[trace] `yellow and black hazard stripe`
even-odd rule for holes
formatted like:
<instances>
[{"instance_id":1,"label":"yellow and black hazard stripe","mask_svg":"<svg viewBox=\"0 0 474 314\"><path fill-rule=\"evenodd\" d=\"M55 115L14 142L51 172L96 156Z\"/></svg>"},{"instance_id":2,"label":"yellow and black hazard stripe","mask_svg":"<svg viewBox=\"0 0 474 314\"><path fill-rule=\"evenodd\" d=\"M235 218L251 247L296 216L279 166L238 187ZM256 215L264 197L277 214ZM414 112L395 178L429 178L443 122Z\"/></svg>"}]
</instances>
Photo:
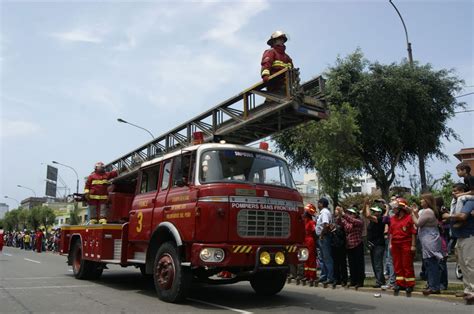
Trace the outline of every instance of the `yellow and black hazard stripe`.
<instances>
[{"instance_id":1,"label":"yellow and black hazard stripe","mask_svg":"<svg viewBox=\"0 0 474 314\"><path fill-rule=\"evenodd\" d=\"M252 251L252 246L246 245L234 245L232 249L233 253L251 253Z\"/></svg>"},{"instance_id":2,"label":"yellow and black hazard stripe","mask_svg":"<svg viewBox=\"0 0 474 314\"><path fill-rule=\"evenodd\" d=\"M297 251L297 246L295 245L290 245L286 246L286 251L289 253L293 253Z\"/></svg>"}]
</instances>

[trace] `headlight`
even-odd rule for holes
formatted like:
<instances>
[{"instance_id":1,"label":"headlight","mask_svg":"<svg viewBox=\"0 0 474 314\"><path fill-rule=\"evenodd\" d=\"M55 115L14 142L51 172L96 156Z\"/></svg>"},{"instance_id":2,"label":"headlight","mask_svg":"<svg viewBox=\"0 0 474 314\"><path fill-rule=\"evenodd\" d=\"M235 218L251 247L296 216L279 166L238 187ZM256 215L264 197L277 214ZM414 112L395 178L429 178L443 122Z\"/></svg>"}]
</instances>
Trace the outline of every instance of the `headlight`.
<instances>
[{"instance_id":1,"label":"headlight","mask_svg":"<svg viewBox=\"0 0 474 314\"><path fill-rule=\"evenodd\" d=\"M211 259L211 253L209 249L206 248L201 250L200 255L201 260L205 261L209 260L210 257Z\"/></svg>"},{"instance_id":2,"label":"headlight","mask_svg":"<svg viewBox=\"0 0 474 314\"><path fill-rule=\"evenodd\" d=\"M217 262L221 262L224 258L225 255L223 250L221 249L216 249L214 252L213 256L215 261Z\"/></svg>"},{"instance_id":3,"label":"headlight","mask_svg":"<svg viewBox=\"0 0 474 314\"><path fill-rule=\"evenodd\" d=\"M298 251L298 252L297 256L299 261L306 261L308 259L309 255L309 250L306 248L300 248Z\"/></svg>"},{"instance_id":4,"label":"headlight","mask_svg":"<svg viewBox=\"0 0 474 314\"><path fill-rule=\"evenodd\" d=\"M265 251L264 251L260 253L260 258L259 256L260 262L264 265L266 265L270 263L271 259L271 257L269 253Z\"/></svg>"},{"instance_id":5,"label":"headlight","mask_svg":"<svg viewBox=\"0 0 474 314\"><path fill-rule=\"evenodd\" d=\"M275 262L279 265L280 265L284 264L285 260L285 256L284 253L280 252L277 252L275 255Z\"/></svg>"},{"instance_id":6,"label":"headlight","mask_svg":"<svg viewBox=\"0 0 474 314\"><path fill-rule=\"evenodd\" d=\"M200 259L205 262L207 262L218 263L223 261L225 257L225 253L223 249L219 248L205 248L200 251Z\"/></svg>"}]
</instances>

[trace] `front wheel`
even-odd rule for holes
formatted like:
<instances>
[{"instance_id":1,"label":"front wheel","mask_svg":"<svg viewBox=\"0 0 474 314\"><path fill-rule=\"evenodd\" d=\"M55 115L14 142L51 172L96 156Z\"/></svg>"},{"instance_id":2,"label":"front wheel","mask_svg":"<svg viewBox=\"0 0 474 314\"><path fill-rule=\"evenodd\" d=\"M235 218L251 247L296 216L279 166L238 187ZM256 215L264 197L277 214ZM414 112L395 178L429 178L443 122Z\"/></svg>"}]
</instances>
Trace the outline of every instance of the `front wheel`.
<instances>
[{"instance_id":1,"label":"front wheel","mask_svg":"<svg viewBox=\"0 0 474 314\"><path fill-rule=\"evenodd\" d=\"M287 271L263 271L257 273L251 278L250 283L255 292L259 295L266 296L271 296L276 294L280 292L283 288L286 282L287 276Z\"/></svg>"},{"instance_id":2,"label":"front wheel","mask_svg":"<svg viewBox=\"0 0 474 314\"><path fill-rule=\"evenodd\" d=\"M155 258L153 275L155 287L158 297L165 302L175 303L181 301L186 298L190 288L192 279L192 274L190 269L181 265L180 257L177 248L173 242L167 242L162 244L157 253Z\"/></svg>"}]
</instances>

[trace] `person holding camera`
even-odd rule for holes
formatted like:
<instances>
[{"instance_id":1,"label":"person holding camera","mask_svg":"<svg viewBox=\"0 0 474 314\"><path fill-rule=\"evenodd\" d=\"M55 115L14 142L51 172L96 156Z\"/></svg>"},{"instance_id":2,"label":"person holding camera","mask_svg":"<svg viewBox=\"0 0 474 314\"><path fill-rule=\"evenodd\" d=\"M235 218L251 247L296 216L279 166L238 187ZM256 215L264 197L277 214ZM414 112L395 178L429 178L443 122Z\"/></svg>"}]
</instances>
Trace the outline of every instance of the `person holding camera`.
<instances>
[{"instance_id":1,"label":"person holding camera","mask_svg":"<svg viewBox=\"0 0 474 314\"><path fill-rule=\"evenodd\" d=\"M337 206L335 210L337 218L337 223L343 227L346 234L346 247L349 264L350 278L350 286L354 286L357 289L364 286L365 273L364 247L362 239L363 223L361 218L360 218L358 209L354 206L352 206L345 212L341 206Z\"/></svg>"},{"instance_id":2,"label":"person holding camera","mask_svg":"<svg viewBox=\"0 0 474 314\"><path fill-rule=\"evenodd\" d=\"M367 229L367 246L369 248L372 266L374 272L376 283L372 288L380 288L386 284L383 268L383 259L385 251L385 239L384 234L385 226L382 213L385 202L383 199L376 200L371 207L367 198L366 200L365 198L363 212L364 210L364 215L369 221Z\"/></svg>"}]
</instances>

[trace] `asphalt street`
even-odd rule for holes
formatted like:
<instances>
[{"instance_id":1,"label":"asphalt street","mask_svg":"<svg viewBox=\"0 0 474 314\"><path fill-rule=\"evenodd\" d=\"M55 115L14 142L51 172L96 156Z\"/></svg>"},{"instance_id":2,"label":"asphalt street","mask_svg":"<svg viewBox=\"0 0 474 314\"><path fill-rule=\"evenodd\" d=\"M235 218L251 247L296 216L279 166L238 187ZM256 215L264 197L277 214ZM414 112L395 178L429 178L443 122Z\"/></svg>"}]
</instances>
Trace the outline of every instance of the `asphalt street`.
<instances>
[{"instance_id":1,"label":"asphalt street","mask_svg":"<svg viewBox=\"0 0 474 314\"><path fill-rule=\"evenodd\" d=\"M258 297L247 282L224 286L194 285L190 296L183 304L170 304L162 302L157 298L152 282L142 277L138 269L110 266L98 281L87 281L75 279L65 257L50 253L37 253L4 246L4 251L0 255L0 313L114 313L210 313L266 313L329 312L354 313L358 312L371 313L439 313L453 312L460 313L472 313L473 307L464 305L461 301L453 299L448 300L431 297L417 297L407 298L403 296L395 297L385 293L379 298L374 297L374 292L349 290L340 288L335 290L287 284L280 294L267 298Z\"/></svg>"}]
</instances>

